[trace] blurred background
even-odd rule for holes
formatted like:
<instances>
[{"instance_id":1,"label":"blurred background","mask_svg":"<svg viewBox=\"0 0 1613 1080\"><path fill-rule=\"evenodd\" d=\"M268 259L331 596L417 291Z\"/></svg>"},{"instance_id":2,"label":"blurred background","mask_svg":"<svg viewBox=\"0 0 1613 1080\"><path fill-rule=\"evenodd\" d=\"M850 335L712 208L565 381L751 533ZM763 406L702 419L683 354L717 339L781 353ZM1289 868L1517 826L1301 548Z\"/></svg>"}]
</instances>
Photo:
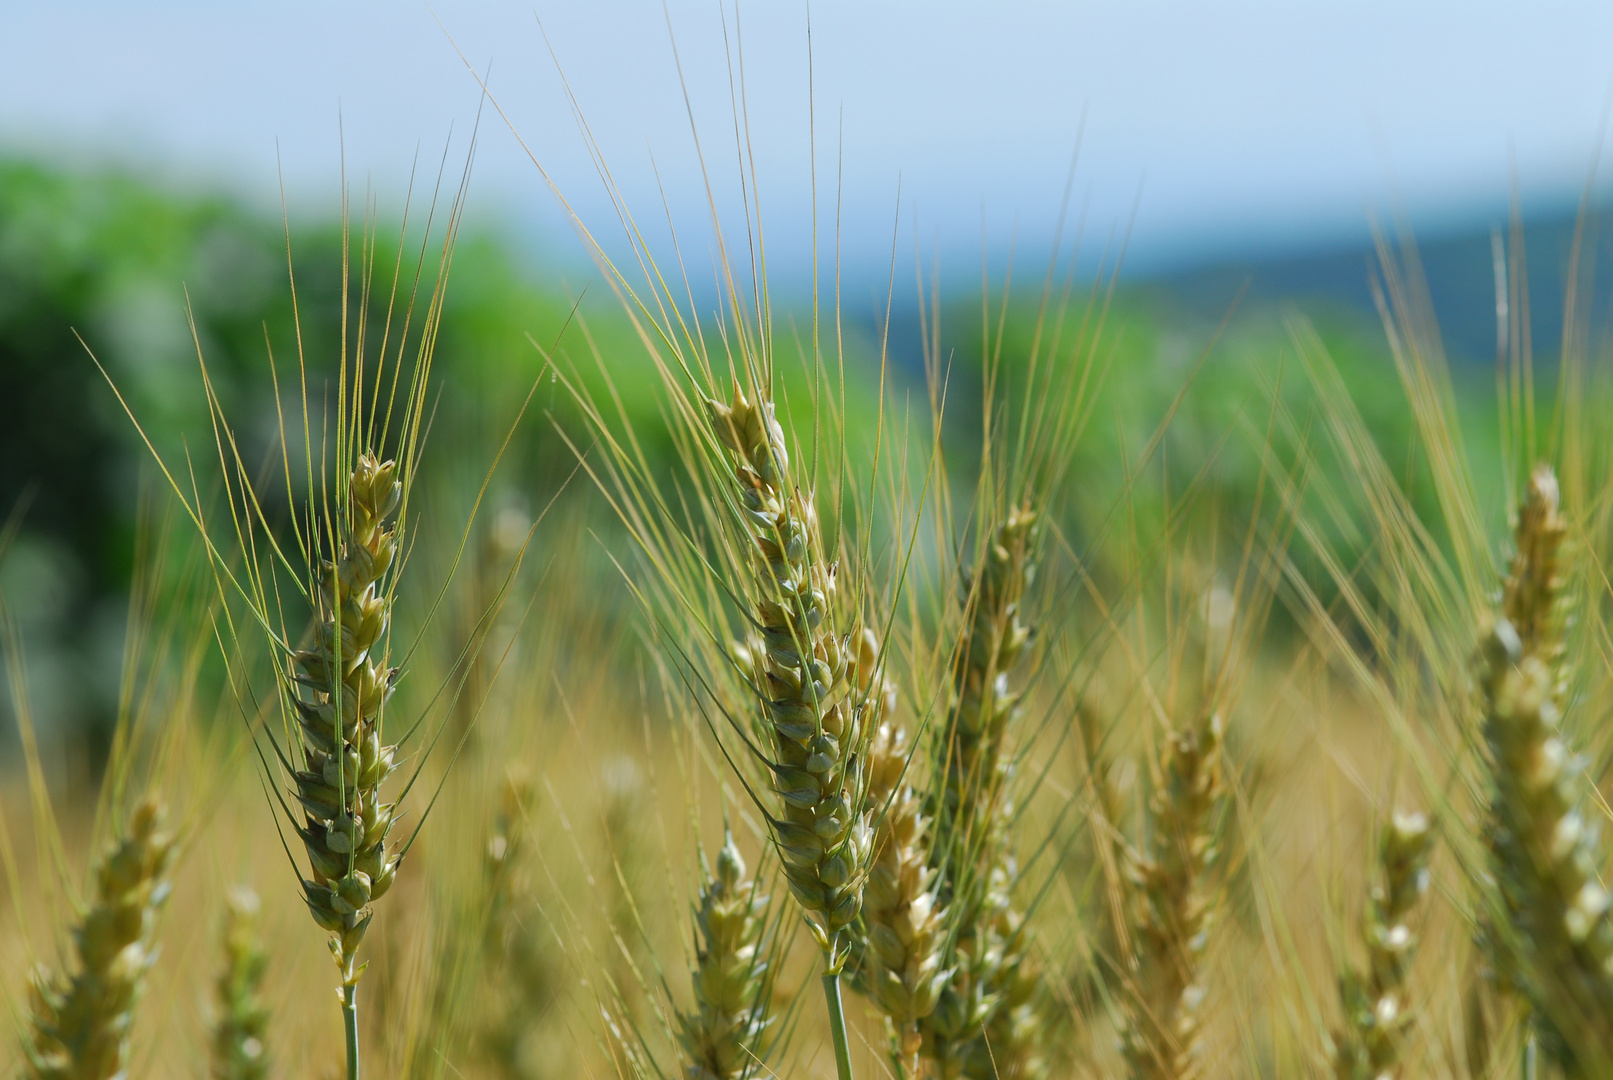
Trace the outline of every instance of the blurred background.
<instances>
[{"instance_id":1,"label":"blurred background","mask_svg":"<svg viewBox=\"0 0 1613 1080\"><path fill-rule=\"evenodd\" d=\"M1150 427L1212 340L1180 437L1220 430L1248 389L1252 359L1281 355L1289 313L1313 319L1386 438L1398 430L1392 368L1371 293L1374 228L1415 238L1459 386L1482 441L1496 358L1494 254L1527 243L1529 338L1544 370L1561 338L1564 273L1582 199L1593 217L1606 189L1597 172L1613 83L1613 6L1587 3L847 3L538 3L116 3L0 5L0 513L17 527L0 576L40 729L88 749L79 767L93 770L116 709L131 576L166 504L143 442L89 356L93 353L169 460L211 440L197 359L199 345L224 406L259 452L274 441L271 351L283 379L297 356L286 250L295 264L307 366L316 381L340 349L342 218L375 231L379 264L395 256L405 214L445 208L475 145L463 228L440 343L439 468L478 473L541 364L531 339L554 345L576 303L628 390L628 406L653 416L653 390L635 387L636 344L555 195L557 190L610 254L627 253L612 189L659 250L680 251L697 298L714 297L709 199L730 227L745 219L740 170L754 174L771 286L779 311L798 316L837 287L867 389L885 340L897 390L922 397L919 291L937 287L948 356L962 371L980 363L980 292L1010 290L1009 327L1024 329L1060 238L1056 277L1087 283L1119 270L1109 396L1096 428ZM541 414L566 409L551 387L522 427L487 520L526 521L565 485L572 459ZM968 442L968 394L960 393L955 438Z\"/></svg>"}]
</instances>

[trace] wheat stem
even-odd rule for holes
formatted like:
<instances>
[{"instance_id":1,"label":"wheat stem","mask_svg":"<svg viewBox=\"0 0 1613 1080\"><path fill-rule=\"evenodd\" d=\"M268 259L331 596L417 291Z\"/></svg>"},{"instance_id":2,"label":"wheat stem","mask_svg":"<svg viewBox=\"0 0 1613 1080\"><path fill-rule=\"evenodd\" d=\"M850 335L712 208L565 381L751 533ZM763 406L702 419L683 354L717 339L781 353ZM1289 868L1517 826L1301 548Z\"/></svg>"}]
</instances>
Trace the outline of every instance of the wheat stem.
<instances>
[{"instance_id":1,"label":"wheat stem","mask_svg":"<svg viewBox=\"0 0 1613 1080\"><path fill-rule=\"evenodd\" d=\"M346 1055L346 1080L359 1080L360 1068L356 990L356 982L341 988L342 1009L344 1024Z\"/></svg>"},{"instance_id":2,"label":"wheat stem","mask_svg":"<svg viewBox=\"0 0 1613 1080\"><path fill-rule=\"evenodd\" d=\"M848 1037L845 1022L839 973L835 971L826 971L822 977L839 1080L853 1080Z\"/></svg>"}]
</instances>

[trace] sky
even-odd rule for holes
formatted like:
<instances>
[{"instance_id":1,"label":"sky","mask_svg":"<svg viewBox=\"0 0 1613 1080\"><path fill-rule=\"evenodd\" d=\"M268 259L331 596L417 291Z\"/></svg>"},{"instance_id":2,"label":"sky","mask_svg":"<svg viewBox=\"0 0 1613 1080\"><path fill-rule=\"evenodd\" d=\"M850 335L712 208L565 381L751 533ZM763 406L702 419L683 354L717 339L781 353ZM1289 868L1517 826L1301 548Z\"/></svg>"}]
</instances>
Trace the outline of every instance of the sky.
<instances>
[{"instance_id":1,"label":"sky","mask_svg":"<svg viewBox=\"0 0 1613 1080\"><path fill-rule=\"evenodd\" d=\"M478 132L470 202L472 219L501 223L538 260L582 262L583 250L533 159L610 251L621 251L620 225L568 98L568 88L626 205L658 245L672 222L691 260L710 257L708 183L732 246L743 244L740 146L754 166L764 239L781 276L811 265L814 204L820 255L858 273L881 276L896 262L938 258L952 281L977 280L981 258L1043 253L1056 230L1076 148L1067 230L1092 254L1125 246L1136 273L1361 237L1370 213L1406 212L1421 229L1500 217L1515 182L1527 208L1570 204L1593 171L1613 77L1613 4L1455 0L1248 0L1093 3L818 0L814 3L612 0L585 3L338 0L258 2L0 2L0 148L131 162L174 183L227 188L273 207L282 180L297 215L335 214L343 177L357 194L372 189L383 211L400 206L413 162L432 177L445 153L456 175L473 129ZM736 134L733 88L741 84L746 122ZM488 103L471 68L487 75Z\"/></svg>"}]
</instances>

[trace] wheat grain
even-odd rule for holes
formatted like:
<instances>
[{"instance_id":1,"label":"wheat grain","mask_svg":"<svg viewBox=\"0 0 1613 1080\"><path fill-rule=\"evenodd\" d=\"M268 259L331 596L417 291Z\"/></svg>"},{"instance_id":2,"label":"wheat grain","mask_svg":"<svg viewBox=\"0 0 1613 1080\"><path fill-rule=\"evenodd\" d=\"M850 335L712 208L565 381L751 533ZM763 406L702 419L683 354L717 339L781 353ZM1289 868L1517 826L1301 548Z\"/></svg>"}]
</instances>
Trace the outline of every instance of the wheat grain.
<instances>
[{"instance_id":1,"label":"wheat grain","mask_svg":"<svg viewBox=\"0 0 1613 1080\"><path fill-rule=\"evenodd\" d=\"M218 1013L212 1035L212 1075L215 1080L261 1080L269 1074L269 1060L263 1041L269 1013L258 994L268 960L257 931L259 900L255 893L243 886L230 891L223 939L225 963L216 985Z\"/></svg>"},{"instance_id":2,"label":"wheat grain","mask_svg":"<svg viewBox=\"0 0 1613 1080\"><path fill-rule=\"evenodd\" d=\"M1365 972L1351 972L1340 980L1347 1027L1336 1036L1335 1071L1340 1080L1392 1080L1400 1074L1401 1045L1412 1018L1403 984L1418 940L1409 920L1428 887L1427 861L1432 837L1425 815L1396 813L1381 838L1378 857L1378 880L1372 888L1365 926L1368 960Z\"/></svg>"},{"instance_id":3,"label":"wheat grain","mask_svg":"<svg viewBox=\"0 0 1613 1080\"><path fill-rule=\"evenodd\" d=\"M32 974L30 1032L24 1048L28 1075L33 1080L108 1080L122 1076L128 1062L133 1013L158 950L153 941L155 918L170 892L166 877L173 853L173 838L164 831L162 804L149 798L134 810L124 834L95 870L95 899L73 932L79 967L68 979L54 975L41 965Z\"/></svg>"}]
</instances>

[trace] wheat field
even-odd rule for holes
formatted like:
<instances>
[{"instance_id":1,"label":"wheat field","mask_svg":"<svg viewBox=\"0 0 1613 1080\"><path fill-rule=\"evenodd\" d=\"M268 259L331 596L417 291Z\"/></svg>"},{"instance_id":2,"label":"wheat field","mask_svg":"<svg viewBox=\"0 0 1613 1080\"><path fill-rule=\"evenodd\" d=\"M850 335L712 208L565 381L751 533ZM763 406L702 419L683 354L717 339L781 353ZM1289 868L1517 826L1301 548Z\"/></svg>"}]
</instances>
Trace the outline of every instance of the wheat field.
<instances>
[{"instance_id":1,"label":"wheat field","mask_svg":"<svg viewBox=\"0 0 1613 1080\"><path fill-rule=\"evenodd\" d=\"M26 636L0 602L0 626L25 767L0 795L0 963L12 1024L0 1068L25 1077L561 1077L1474 1077L1613 1075L1613 936L1602 829L1608 810L1610 455L1605 364L1582 333L1547 363L1502 324L1493 407L1473 416L1453 383L1410 241L1383 244L1374 278L1402 424L1386 442L1320 336L1297 315L1272 339L1242 345L1233 407L1206 405L1197 388L1220 352L1165 372L1164 404L1106 393L1128 324L1111 275L1076 283L1061 259L1033 286L987 287L970 367L933 306L918 326L922 378L903 383L889 338L851 340L832 289L801 305L771 295L755 199L715 230L716 281L688 279L679 248L658 248L622 206L620 245L576 221L614 301L575 307L555 340L530 339L530 370L475 446L435 438L438 396L457 376L436 356L466 189L453 187L391 248L364 214L343 237L339 338L264 357L275 392L247 404L215 392L201 337L194 367L209 422L177 451L108 376L106 394L150 449L115 735L101 765L39 735L30 717ZM524 491L505 455L522 424L543 425L562 448L543 491ZM1497 265L1498 289L1522 289L1521 252Z\"/></svg>"}]
</instances>

